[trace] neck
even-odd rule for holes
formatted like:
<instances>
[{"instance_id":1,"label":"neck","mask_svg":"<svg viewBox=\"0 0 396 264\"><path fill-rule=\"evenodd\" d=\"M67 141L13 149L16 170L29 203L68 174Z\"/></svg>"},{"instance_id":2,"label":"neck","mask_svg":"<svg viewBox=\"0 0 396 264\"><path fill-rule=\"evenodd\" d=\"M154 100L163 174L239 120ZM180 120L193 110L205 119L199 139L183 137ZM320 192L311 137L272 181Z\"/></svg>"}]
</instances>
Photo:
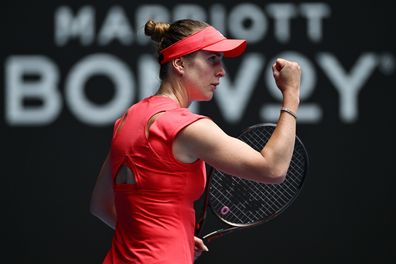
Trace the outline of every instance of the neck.
<instances>
[{"instance_id":1,"label":"neck","mask_svg":"<svg viewBox=\"0 0 396 264\"><path fill-rule=\"evenodd\" d=\"M189 102L187 94L184 88L182 88L181 84L178 82L171 82L167 80L164 80L161 84L160 88L159 89L156 93L155 95L165 96L170 98L175 101L181 106L179 107L187 107L189 106L191 102Z\"/></svg>"}]
</instances>

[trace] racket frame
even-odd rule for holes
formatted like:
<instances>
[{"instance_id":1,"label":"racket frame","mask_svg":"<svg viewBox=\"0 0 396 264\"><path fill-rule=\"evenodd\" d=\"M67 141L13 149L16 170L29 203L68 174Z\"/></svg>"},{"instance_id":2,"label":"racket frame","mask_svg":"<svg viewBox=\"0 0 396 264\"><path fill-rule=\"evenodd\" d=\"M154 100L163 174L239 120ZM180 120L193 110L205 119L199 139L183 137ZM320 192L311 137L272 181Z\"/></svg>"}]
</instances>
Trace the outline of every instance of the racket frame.
<instances>
[{"instance_id":1,"label":"racket frame","mask_svg":"<svg viewBox=\"0 0 396 264\"><path fill-rule=\"evenodd\" d=\"M195 235L198 236L206 222L205 220L207 215L207 208L209 207L213 214L224 223L228 225L228 227L219 229L211 232L207 234L202 237L205 243L208 243L215 239L232 232L241 229L253 227L263 224L270 221L278 216L286 210L295 200L299 195L303 187L310 163L308 153L303 143L300 138L296 135L296 140L301 148L305 158L305 168L302 179L301 183L298 190L288 202L277 211L269 216L261 220L256 222L243 224L239 223L234 223L226 220L220 216L218 212L214 210L209 201L210 189L212 178L213 173L217 172L222 173L214 168L210 167L205 188L205 194L203 204L203 208L201 212L200 216L196 224ZM276 124L272 123L260 123L248 127L242 131L238 137L239 139L245 134L252 130L256 129L259 127L273 127L275 130ZM274 132L272 130L271 134Z\"/></svg>"}]
</instances>

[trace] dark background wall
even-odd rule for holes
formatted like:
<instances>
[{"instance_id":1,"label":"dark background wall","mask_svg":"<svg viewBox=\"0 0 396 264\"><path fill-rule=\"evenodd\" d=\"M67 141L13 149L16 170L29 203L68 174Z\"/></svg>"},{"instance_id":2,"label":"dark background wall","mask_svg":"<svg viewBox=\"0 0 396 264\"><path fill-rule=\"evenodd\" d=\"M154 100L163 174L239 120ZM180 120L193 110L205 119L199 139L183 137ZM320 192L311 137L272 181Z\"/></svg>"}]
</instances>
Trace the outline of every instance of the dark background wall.
<instances>
[{"instance_id":1,"label":"dark background wall","mask_svg":"<svg viewBox=\"0 0 396 264\"><path fill-rule=\"evenodd\" d=\"M150 16L170 21L185 16L193 16L213 24L230 37L248 39L249 45L245 55L237 59L225 61L228 73L212 102L195 105L194 111L210 116L229 134L236 135L244 127L260 122L273 122L279 111L279 99L270 76L270 66L275 58L280 56L298 61L303 66L302 103L299 112L298 133L308 149L311 159L311 167L303 192L289 209L276 219L260 227L230 235L210 244L210 253L199 259L201 263L357 263L363 260L378 263L391 263L395 258L395 221L394 162L395 136L394 120L395 58L394 15L396 11L391 1L249 1L184 2L108 1L15 1L3 1L1 10L0 72L1 178L1 215L2 259L9 263L100 263L110 244L112 231L88 212L90 196L96 176L109 146L113 120L130 104L154 91L158 83L152 46L140 36L144 21Z\"/></svg>"}]
</instances>

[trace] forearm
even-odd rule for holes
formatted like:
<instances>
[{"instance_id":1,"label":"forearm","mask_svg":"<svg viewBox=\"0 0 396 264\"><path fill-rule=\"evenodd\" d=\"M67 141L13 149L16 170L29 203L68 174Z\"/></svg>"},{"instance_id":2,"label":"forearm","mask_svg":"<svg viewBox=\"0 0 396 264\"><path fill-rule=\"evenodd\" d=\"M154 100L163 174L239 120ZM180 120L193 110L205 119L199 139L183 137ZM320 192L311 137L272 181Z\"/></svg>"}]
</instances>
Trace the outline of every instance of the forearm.
<instances>
[{"instance_id":1,"label":"forearm","mask_svg":"<svg viewBox=\"0 0 396 264\"><path fill-rule=\"evenodd\" d=\"M269 163L274 175L277 177L281 177L286 175L292 156L294 148L296 131L296 119L292 113L297 114L297 112L299 101L298 97L294 96L285 97L282 106L293 112L281 111L276 127L271 137L268 141L266 145L261 152L264 157L266 158Z\"/></svg>"}]
</instances>

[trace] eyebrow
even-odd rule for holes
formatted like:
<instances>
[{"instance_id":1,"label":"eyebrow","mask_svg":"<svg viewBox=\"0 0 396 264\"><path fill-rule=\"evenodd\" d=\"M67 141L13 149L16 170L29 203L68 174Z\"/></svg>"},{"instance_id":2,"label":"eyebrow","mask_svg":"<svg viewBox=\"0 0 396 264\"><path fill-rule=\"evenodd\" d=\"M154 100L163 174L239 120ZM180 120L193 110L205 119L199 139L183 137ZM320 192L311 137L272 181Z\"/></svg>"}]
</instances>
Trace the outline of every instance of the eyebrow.
<instances>
[{"instance_id":1,"label":"eyebrow","mask_svg":"<svg viewBox=\"0 0 396 264\"><path fill-rule=\"evenodd\" d=\"M210 52L204 51L207 55L208 56L214 55L218 57L223 58L224 56L224 54L219 52Z\"/></svg>"}]
</instances>

